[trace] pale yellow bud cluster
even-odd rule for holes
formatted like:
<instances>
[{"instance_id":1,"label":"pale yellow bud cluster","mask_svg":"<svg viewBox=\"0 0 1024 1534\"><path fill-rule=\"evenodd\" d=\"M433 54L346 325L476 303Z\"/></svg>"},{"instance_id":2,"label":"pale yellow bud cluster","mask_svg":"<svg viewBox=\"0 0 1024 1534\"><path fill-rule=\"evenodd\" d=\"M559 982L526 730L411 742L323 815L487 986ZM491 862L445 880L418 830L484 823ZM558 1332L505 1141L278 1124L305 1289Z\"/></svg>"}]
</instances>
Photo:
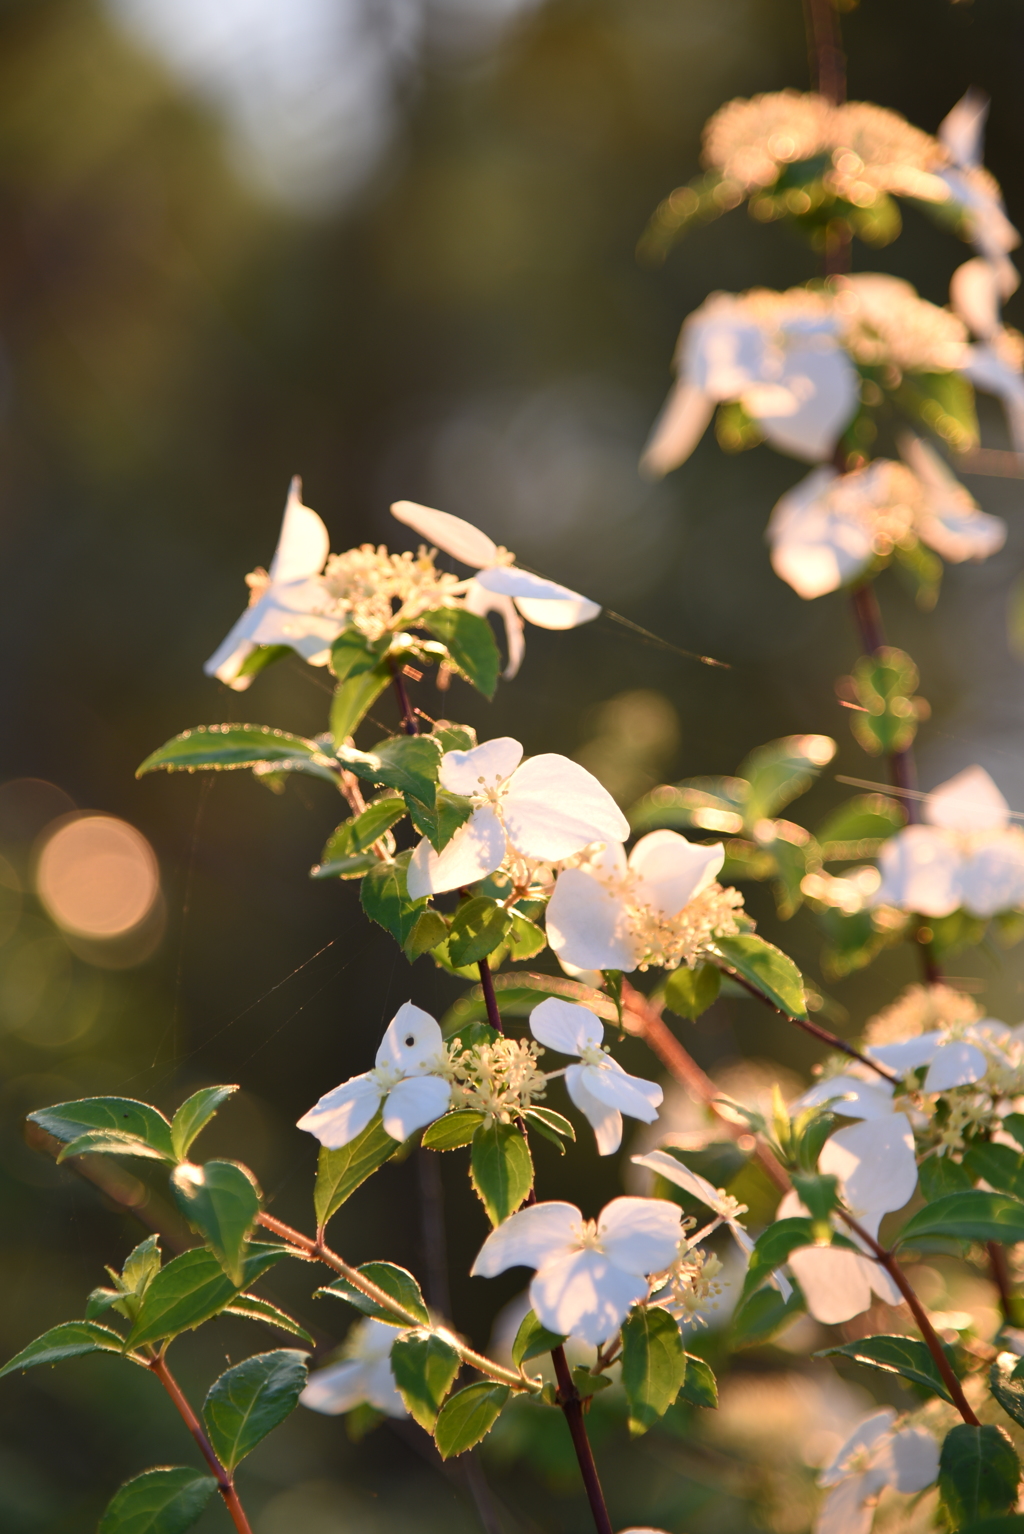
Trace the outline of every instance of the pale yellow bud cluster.
<instances>
[{"instance_id":1,"label":"pale yellow bud cluster","mask_svg":"<svg viewBox=\"0 0 1024 1534\"><path fill-rule=\"evenodd\" d=\"M536 1042L500 1037L492 1041L464 1047L458 1037L449 1043L447 1064L440 1072L452 1085L452 1107L474 1109L485 1114L485 1125L513 1123L535 1101L544 1097L548 1080L536 1061L542 1049Z\"/></svg>"},{"instance_id":2,"label":"pale yellow bud cluster","mask_svg":"<svg viewBox=\"0 0 1024 1534\"><path fill-rule=\"evenodd\" d=\"M728 1284L722 1277L723 1265L716 1254L695 1249L680 1257L656 1287L658 1305L669 1311L681 1325L707 1326L704 1312L718 1310Z\"/></svg>"},{"instance_id":3,"label":"pale yellow bud cluster","mask_svg":"<svg viewBox=\"0 0 1024 1534\"><path fill-rule=\"evenodd\" d=\"M978 1021L982 1015L980 1008L969 996L945 984L924 985L916 984L906 988L896 1000L868 1021L864 1036L866 1043L875 1046L899 1042L933 1030L946 1031Z\"/></svg>"},{"instance_id":4,"label":"pale yellow bud cluster","mask_svg":"<svg viewBox=\"0 0 1024 1534\"><path fill-rule=\"evenodd\" d=\"M638 966L643 972L652 966L672 970L683 964L693 968L715 937L734 935L740 931L735 914L743 908L743 895L733 887L725 888L715 882L689 902L679 913L670 917L648 905L637 902L626 891L626 916L643 954Z\"/></svg>"},{"instance_id":5,"label":"pale yellow bud cluster","mask_svg":"<svg viewBox=\"0 0 1024 1534\"><path fill-rule=\"evenodd\" d=\"M454 575L436 570L433 552L421 547L418 552L389 553L386 547L365 544L340 554L330 556L321 579L326 595L325 611L357 629L372 642L390 630L398 630L424 613L453 603L460 583Z\"/></svg>"}]
</instances>

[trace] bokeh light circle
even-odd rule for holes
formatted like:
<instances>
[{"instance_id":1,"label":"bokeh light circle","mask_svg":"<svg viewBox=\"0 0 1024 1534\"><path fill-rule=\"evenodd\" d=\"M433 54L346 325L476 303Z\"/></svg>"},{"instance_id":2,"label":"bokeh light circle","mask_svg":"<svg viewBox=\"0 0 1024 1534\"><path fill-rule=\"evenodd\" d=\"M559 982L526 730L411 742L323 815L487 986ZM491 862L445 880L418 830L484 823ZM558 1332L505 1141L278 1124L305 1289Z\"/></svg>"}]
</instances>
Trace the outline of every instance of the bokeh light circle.
<instances>
[{"instance_id":1,"label":"bokeh light circle","mask_svg":"<svg viewBox=\"0 0 1024 1534\"><path fill-rule=\"evenodd\" d=\"M48 836L38 857L35 880L37 892L51 918L68 933L95 940L116 939L138 927L148 917L160 895L159 870L156 857L146 838L129 823L108 815L82 815L59 823Z\"/></svg>"}]
</instances>

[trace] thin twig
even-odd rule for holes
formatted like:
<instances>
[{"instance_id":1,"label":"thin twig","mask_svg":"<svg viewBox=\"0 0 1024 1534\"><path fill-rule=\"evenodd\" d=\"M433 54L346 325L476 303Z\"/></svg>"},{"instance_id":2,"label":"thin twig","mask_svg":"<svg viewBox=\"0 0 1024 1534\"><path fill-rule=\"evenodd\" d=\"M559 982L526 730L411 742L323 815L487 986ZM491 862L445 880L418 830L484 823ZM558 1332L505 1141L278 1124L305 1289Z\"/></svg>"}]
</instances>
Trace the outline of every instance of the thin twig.
<instances>
[{"instance_id":1,"label":"thin twig","mask_svg":"<svg viewBox=\"0 0 1024 1534\"><path fill-rule=\"evenodd\" d=\"M489 1025L500 1035L504 1032L499 1006L497 1001L492 972L486 957L478 962L482 993L485 1003Z\"/></svg>"},{"instance_id":2,"label":"thin twig","mask_svg":"<svg viewBox=\"0 0 1024 1534\"><path fill-rule=\"evenodd\" d=\"M614 1534L583 1417L582 1402L575 1384L562 1345L551 1351L558 1385L558 1397L573 1443L595 1525L598 1534Z\"/></svg>"},{"instance_id":3,"label":"thin twig","mask_svg":"<svg viewBox=\"0 0 1024 1534\"><path fill-rule=\"evenodd\" d=\"M1005 1248L1001 1242L991 1241L986 1244L990 1262L990 1270L1000 1298L1000 1306L1005 1324L1015 1325L1017 1310L1014 1300L1010 1270Z\"/></svg>"},{"instance_id":4,"label":"thin twig","mask_svg":"<svg viewBox=\"0 0 1024 1534\"><path fill-rule=\"evenodd\" d=\"M150 1361L148 1367L164 1387L196 1442L217 1481L218 1489L239 1534L252 1534L251 1528L235 1487L233 1476L220 1462L200 1422L170 1371L163 1356L157 1356Z\"/></svg>"}]
</instances>

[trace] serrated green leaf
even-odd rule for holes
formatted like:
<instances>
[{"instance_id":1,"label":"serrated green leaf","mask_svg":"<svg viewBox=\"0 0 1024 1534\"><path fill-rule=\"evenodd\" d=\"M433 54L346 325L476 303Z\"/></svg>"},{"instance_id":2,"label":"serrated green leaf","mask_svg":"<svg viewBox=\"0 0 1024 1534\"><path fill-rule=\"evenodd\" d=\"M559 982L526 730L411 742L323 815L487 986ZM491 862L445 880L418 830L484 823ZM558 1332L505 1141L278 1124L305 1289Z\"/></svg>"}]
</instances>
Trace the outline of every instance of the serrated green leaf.
<instances>
[{"instance_id":1,"label":"serrated green leaf","mask_svg":"<svg viewBox=\"0 0 1024 1534\"><path fill-rule=\"evenodd\" d=\"M66 1160L83 1154L126 1155L146 1159L166 1161L167 1157L159 1150L134 1136L111 1130L91 1130L62 1146L57 1158L58 1165Z\"/></svg>"},{"instance_id":2,"label":"serrated green leaf","mask_svg":"<svg viewBox=\"0 0 1024 1534\"><path fill-rule=\"evenodd\" d=\"M322 1147L319 1153L317 1177L314 1193L314 1207L318 1227L322 1228L353 1192L399 1149L398 1143L383 1129L380 1113L356 1138L340 1149L332 1150Z\"/></svg>"},{"instance_id":3,"label":"serrated green leaf","mask_svg":"<svg viewBox=\"0 0 1024 1534\"><path fill-rule=\"evenodd\" d=\"M121 1280L126 1289L140 1296L161 1267L161 1256L158 1233L154 1233L139 1242L126 1259L121 1271Z\"/></svg>"},{"instance_id":4,"label":"serrated green leaf","mask_svg":"<svg viewBox=\"0 0 1024 1534\"><path fill-rule=\"evenodd\" d=\"M678 1396L693 1405L708 1409L715 1409L718 1405L718 1392L717 1381L714 1373L706 1361L698 1356L687 1354L685 1376Z\"/></svg>"},{"instance_id":5,"label":"serrated green leaf","mask_svg":"<svg viewBox=\"0 0 1024 1534\"><path fill-rule=\"evenodd\" d=\"M289 645L281 644L262 644L255 647L243 661L237 672L237 679L254 677L270 666L284 660L291 654L295 653Z\"/></svg>"},{"instance_id":6,"label":"serrated green leaf","mask_svg":"<svg viewBox=\"0 0 1024 1534\"><path fill-rule=\"evenodd\" d=\"M124 1298L119 1290L103 1287L93 1288L88 1297L86 1304L86 1320L93 1320L102 1315L114 1307L120 1314L124 1314Z\"/></svg>"},{"instance_id":7,"label":"serrated green leaf","mask_svg":"<svg viewBox=\"0 0 1024 1534\"><path fill-rule=\"evenodd\" d=\"M407 870L412 851L405 851L389 862L380 861L368 871L362 882L360 893L361 904L366 915L384 927L402 947L409 939L422 913L426 908L426 899L410 900L407 889Z\"/></svg>"},{"instance_id":8,"label":"serrated green leaf","mask_svg":"<svg viewBox=\"0 0 1024 1534\"><path fill-rule=\"evenodd\" d=\"M224 1271L216 1256L206 1248L194 1248L171 1260L152 1280L143 1299L137 1319L128 1339L128 1347L135 1348L193 1329L231 1305L239 1294L253 1284L276 1263L291 1254L287 1248L277 1245L250 1242L244 1265L242 1285L235 1285Z\"/></svg>"},{"instance_id":9,"label":"serrated green leaf","mask_svg":"<svg viewBox=\"0 0 1024 1534\"><path fill-rule=\"evenodd\" d=\"M507 938L510 958L515 962L525 961L536 956L548 945L545 930L513 909L512 914L512 926Z\"/></svg>"},{"instance_id":10,"label":"serrated green leaf","mask_svg":"<svg viewBox=\"0 0 1024 1534\"><path fill-rule=\"evenodd\" d=\"M531 1308L520 1324L512 1346L511 1355L515 1368L520 1368L526 1362L545 1353L549 1353L566 1342L566 1337L552 1332L545 1328Z\"/></svg>"},{"instance_id":11,"label":"serrated green leaf","mask_svg":"<svg viewBox=\"0 0 1024 1534\"><path fill-rule=\"evenodd\" d=\"M315 1345L313 1337L291 1317L270 1302L253 1295L242 1295L226 1308L224 1314L246 1319L263 1322L309 1343L311 1347Z\"/></svg>"},{"instance_id":12,"label":"serrated green leaf","mask_svg":"<svg viewBox=\"0 0 1024 1534\"><path fill-rule=\"evenodd\" d=\"M171 771L234 770L266 765L279 771L299 771L337 784L337 767L315 742L271 727L246 724L223 724L186 730L147 757L137 770L136 778L158 769Z\"/></svg>"},{"instance_id":13,"label":"serrated green leaf","mask_svg":"<svg viewBox=\"0 0 1024 1534\"><path fill-rule=\"evenodd\" d=\"M417 621L444 644L455 667L476 689L489 699L494 695L501 666L500 656L489 623L483 618L461 607L439 609L423 614Z\"/></svg>"},{"instance_id":14,"label":"serrated green leaf","mask_svg":"<svg viewBox=\"0 0 1024 1534\"><path fill-rule=\"evenodd\" d=\"M392 788L419 801L430 811L433 807L442 752L435 737L427 735L403 736L391 737L378 743L367 753L339 748L339 759L352 771L368 781Z\"/></svg>"},{"instance_id":15,"label":"serrated green leaf","mask_svg":"<svg viewBox=\"0 0 1024 1534\"><path fill-rule=\"evenodd\" d=\"M836 742L829 737L818 735L794 735L775 740L753 750L737 769L737 777L750 785L743 809L746 827L749 833L760 820L774 818L783 807L808 789L823 767L831 761L837 749Z\"/></svg>"},{"instance_id":16,"label":"serrated green leaf","mask_svg":"<svg viewBox=\"0 0 1024 1534\"><path fill-rule=\"evenodd\" d=\"M409 1313L422 1325L429 1325L429 1317L420 1287L414 1276L405 1269L392 1263L378 1261L362 1265L358 1270L363 1276L395 1300L405 1314L386 1309L343 1278L317 1291L318 1295L329 1295L343 1299L364 1314L396 1326L409 1327Z\"/></svg>"},{"instance_id":17,"label":"serrated green leaf","mask_svg":"<svg viewBox=\"0 0 1024 1534\"><path fill-rule=\"evenodd\" d=\"M941 1447L938 1480L940 1501L952 1528L958 1529L984 1518L1012 1512L1016 1506L1021 1472L1020 1461L1009 1437L1001 1427L991 1424L976 1426L960 1423L949 1431Z\"/></svg>"},{"instance_id":18,"label":"serrated green leaf","mask_svg":"<svg viewBox=\"0 0 1024 1534\"><path fill-rule=\"evenodd\" d=\"M974 1187L974 1180L963 1165L952 1161L950 1157L930 1155L920 1163L918 1175L920 1190L924 1199L930 1203L951 1193L968 1191Z\"/></svg>"},{"instance_id":19,"label":"serrated green leaf","mask_svg":"<svg viewBox=\"0 0 1024 1534\"><path fill-rule=\"evenodd\" d=\"M110 1130L119 1135L128 1135L143 1142L162 1158L172 1162L176 1159L172 1144L170 1123L154 1107L136 1100L113 1097L100 1097L72 1101L33 1111L27 1117L59 1141L70 1143L91 1131Z\"/></svg>"},{"instance_id":20,"label":"serrated green leaf","mask_svg":"<svg viewBox=\"0 0 1024 1534\"><path fill-rule=\"evenodd\" d=\"M374 845L407 812L403 798L389 796L372 801L359 815L351 817L336 828L323 849L320 862L310 871L313 878L341 877L353 877L372 868L378 859L372 850Z\"/></svg>"},{"instance_id":21,"label":"serrated green leaf","mask_svg":"<svg viewBox=\"0 0 1024 1534\"><path fill-rule=\"evenodd\" d=\"M628 1403L630 1432L634 1435L643 1433L662 1417L675 1400L684 1381L686 1370L686 1355L677 1321L669 1312L655 1305L633 1307L622 1328L622 1356L621 1379Z\"/></svg>"},{"instance_id":22,"label":"serrated green leaf","mask_svg":"<svg viewBox=\"0 0 1024 1534\"><path fill-rule=\"evenodd\" d=\"M456 968L478 963L496 949L504 940L512 925L511 912L493 900L483 897L477 897L461 902L451 922L448 943L449 957Z\"/></svg>"},{"instance_id":23,"label":"serrated green leaf","mask_svg":"<svg viewBox=\"0 0 1024 1534\"><path fill-rule=\"evenodd\" d=\"M442 1460L461 1454L481 1441L491 1429L511 1394L509 1386L487 1381L482 1381L462 1389L446 1401L437 1417L434 1429L435 1441Z\"/></svg>"},{"instance_id":24,"label":"serrated green leaf","mask_svg":"<svg viewBox=\"0 0 1024 1534\"><path fill-rule=\"evenodd\" d=\"M970 1146L963 1159L963 1164L972 1179L984 1179L992 1188L1012 1195L1019 1199L1024 1197L1024 1157L1006 1145L984 1141L975 1141Z\"/></svg>"},{"instance_id":25,"label":"serrated green leaf","mask_svg":"<svg viewBox=\"0 0 1024 1534\"><path fill-rule=\"evenodd\" d=\"M730 1321L730 1341L734 1350L764 1345L788 1327L793 1319L805 1311L806 1303L800 1289L795 1285L793 1294L785 1301L777 1288L766 1286L753 1293L737 1307Z\"/></svg>"},{"instance_id":26,"label":"serrated green leaf","mask_svg":"<svg viewBox=\"0 0 1024 1534\"><path fill-rule=\"evenodd\" d=\"M952 1399L927 1345L922 1340L900 1335L877 1335L815 1352L814 1357L843 1356L885 1373L896 1374L924 1387L950 1404ZM952 1367L954 1363L954 1356L951 1349L943 1345L943 1349Z\"/></svg>"},{"instance_id":27,"label":"serrated green leaf","mask_svg":"<svg viewBox=\"0 0 1024 1534\"><path fill-rule=\"evenodd\" d=\"M443 916L433 909L427 908L420 913L417 920L403 946L403 951L410 964L425 953L430 952L446 941L448 934L448 925Z\"/></svg>"},{"instance_id":28,"label":"serrated green leaf","mask_svg":"<svg viewBox=\"0 0 1024 1534\"><path fill-rule=\"evenodd\" d=\"M802 976L793 961L779 949L754 934L747 933L734 936L716 936L713 941L715 949L736 973L751 984L773 1004L789 1016L804 1019L807 1015Z\"/></svg>"},{"instance_id":29,"label":"serrated green leaf","mask_svg":"<svg viewBox=\"0 0 1024 1534\"><path fill-rule=\"evenodd\" d=\"M432 1432L439 1410L461 1367L461 1359L453 1346L435 1333L422 1329L398 1336L391 1350L391 1369L398 1389L411 1415L427 1432Z\"/></svg>"},{"instance_id":30,"label":"serrated green leaf","mask_svg":"<svg viewBox=\"0 0 1024 1534\"><path fill-rule=\"evenodd\" d=\"M471 1143L476 1131L484 1121L484 1114L477 1110L466 1108L447 1113L428 1127L424 1132L421 1143L424 1148L436 1151L445 1151L460 1148Z\"/></svg>"},{"instance_id":31,"label":"serrated green leaf","mask_svg":"<svg viewBox=\"0 0 1024 1534\"><path fill-rule=\"evenodd\" d=\"M123 1337L112 1329L90 1319L63 1323L47 1331L23 1349L0 1369L0 1377L38 1365L48 1364L98 1351L122 1353L125 1345Z\"/></svg>"},{"instance_id":32,"label":"serrated green leaf","mask_svg":"<svg viewBox=\"0 0 1024 1534\"><path fill-rule=\"evenodd\" d=\"M612 1382L605 1373L594 1373L584 1365L577 1365L572 1367L571 1372L573 1383L581 1399L586 1399L593 1396L610 1387Z\"/></svg>"},{"instance_id":33,"label":"serrated green leaf","mask_svg":"<svg viewBox=\"0 0 1024 1534\"><path fill-rule=\"evenodd\" d=\"M574 1127L568 1119L555 1111L535 1105L524 1112L524 1120L558 1145L563 1138L575 1142L576 1136Z\"/></svg>"},{"instance_id":34,"label":"serrated green leaf","mask_svg":"<svg viewBox=\"0 0 1024 1534\"><path fill-rule=\"evenodd\" d=\"M182 1467L162 1467L144 1472L123 1485L108 1505L99 1523L97 1534L182 1534L196 1522L217 1487L216 1479L195 1470Z\"/></svg>"},{"instance_id":35,"label":"serrated green leaf","mask_svg":"<svg viewBox=\"0 0 1024 1534\"><path fill-rule=\"evenodd\" d=\"M473 1138L471 1157L471 1178L474 1188L484 1205L493 1226L499 1225L523 1203L533 1185L533 1164L525 1136L512 1125L496 1123L478 1128Z\"/></svg>"},{"instance_id":36,"label":"serrated green leaf","mask_svg":"<svg viewBox=\"0 0 1024 1534\"><path fill-rule=\"evenodd\" d=\"M880 794L868 794L853 797L830 814L818 828L815 835L825 861L855 861L874 856L880 843L900 830L905 823L905 815L897 801Z\"/></svg>"},{"instance_id":37,"label":"serrated green leaf","mask_svg":"<svg viewBox=\"0 0 1024 1534\"><path fill-rule=\"evenodd\" d=\"M829 1174L793 1174L793 1186L799 1197L802 1204L809 1210L812 1220L825 1223L839 1201L839 1189L838 1178Z\"/></svg>"},{"instance_id":38,"label":"serrated green leaf","mask_svg":"<svg viewBox=\"0 0 1024 1534\"><path fill-rule=\"evenodd\" d=\"M177 1167L171 1178L171 1186L177 1205L193 1230L203 1237L234 1284L239 1287L243 1280L247 1241L260 1209L261 1197L254 1178L247 1168L235 1162L213 1160L200 1167L186 1162Z\"/></svg>"},{"instance_id":39,"label":"serrated green leaf","mask_svg":"<svg viewBox=\"0 0 1024 1534\"><path fill-rule=\"evenodd\" d=\"M171 1126L171 1136L174 1153L178 1160L184 1160L194 1140L224 1102L239 1089L236 1084L202 1088L191 1096L179 1107L173 1118Z\"/></svg>"},{"instance_id":40,"label":"serrated green leaf","mask_svg":"<svg viewBox=\"0 0 1024 1534\"><path fill-rule=\"evenodd\" d=\"M222 1464L231 1473L258 1443L293 1411L308 1377L308 1354L292 1349L280 1349L251 1357L225 1371L210 1388L203 1407L203 1417L211 1444Z\"/></svg>"},{"instance_id":41,"label":"serrated green leaf","mask_svg":"<svg viewBox=\"0 0 1024 1534\"><path fill-rule=\"evenodd\" d=\"M949 1194L928 1204L909 1219L898 1234L898 1245L912 1243L915 1238L947 1236L966 1241L1000 1241L1011 1244L1024 1239L1024 1202L1004 1193L989 1193L977 1190Z\"/></svg>"},{"instance_id":42,"label":"serrated green leaf","mask_svg":"<svg viewBox=\"0 0 1024 1534\"><path fill-rule=\"evenodd\" d=\"M466 751L474 748L478 745L477 733L474 727L445 720L435 722L431 732L445 753L454 750Z\"/></svg>"},{"instance_id":43,"label":"serrated green leaf","mask_svg":"<svg viewBox=\"0 0 1024 1534\"><path fill-rule=\"evenodd\" d=\"M436 851L442 850L473 812L474 807L470 798L438 788L432 809L428 810L416 799L409 795L405 800L410 817L416 830L430 841Z\"/></svg>"},{"instance_id":44,"label":"serrated green leaf","mask_svg":"<svg viewBox=\"0 0 1024 1534\"><path fill-rule=\"evenodd\" d=\"M992 1365L989 1376L989 1381L992 1394L1007 1413L1018 1425L1024 1426L1024 1374L1021 1367L1023 1361L1012 1355L1000 1354Z\"/></svg>"},{"instance_id":45,"label":"serrated green leaf","mask_svg":"<svg viewBox=\"0 0 1024 1534\"><path fill-rule=\"evenodd\" d=\"M715 965L703 963L691 969L683 965L668 974L664 989L664 1004L676 1014L687 1019L694 1020L710 1007L718 996L721 984L721 972Z\"/></svg>"},{"instance_id":46,"label":"serrated green leaf","mask_svg":"<svg viewBox=\"0 0 1024 1534\"><path fill-rule=\"evenodd\" d=\"M368 711L392 680L392 671L385 660L360 674L353 674L336 684L329 713L329 729L336 750L344 745L354 734Z\"/></svg>"}]
</instances>

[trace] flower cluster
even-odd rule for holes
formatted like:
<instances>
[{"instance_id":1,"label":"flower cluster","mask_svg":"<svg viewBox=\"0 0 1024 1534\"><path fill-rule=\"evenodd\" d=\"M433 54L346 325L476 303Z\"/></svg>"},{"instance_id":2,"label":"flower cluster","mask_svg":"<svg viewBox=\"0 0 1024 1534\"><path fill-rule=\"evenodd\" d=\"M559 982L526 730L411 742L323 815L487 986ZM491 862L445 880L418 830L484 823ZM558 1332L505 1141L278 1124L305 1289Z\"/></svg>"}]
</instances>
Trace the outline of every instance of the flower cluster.
<instances>
[{"instance_id":1,"label":"flower cluster","mask_svg":"<svg viewBox=\"0 0 1024 1534\"><path fill-rule=\"evenodd\" d=\"M454 603L460 589L456 576L436 570L433 553L421 547L417 553L389 553L385 546L365 545L328 558L322 577L322 583L330 600L329 613L340 620L343 629L356 628L370 641L376 641L389 631L395 632L412 623L424 613Z\"/></svg>"},{"instance_id":2,"label":"flower cluster","mask_svg":"<svg viewBox=\"0 0 1024 1534\"><path fill-rule=\"evenodd\" d=\"M658 1304L669 1311L681 1326L707 1326L707 1313L717 1311L723 1302L728 1283L723 1277L724 1265L715 1253L696 1249L679 1257L666 1274L655 1281L651 1288Z\"/></svg>"},{"instance_id":3,"label":"flower cluster","mask_svg":"<svg viewBox=\"0 0 1024 1534\"><path fill-rule=\"evenodd\" d=\"M936 1480L939 1468L939 1450L934 1438L922 1427L908 1425L897 1427L897 1411L887 1407L870 1414L844 1443L818 1480L828 1493L815 1526L815 1534L856 1534L870 1529L874 1502L886 1486L906 1494L922 1491Z\"/></svg>"},{"instance_id":4,"label":"flower cluster","mask_svg":"<svg viewBox=\"0 0 1024 1534\"><path fill-rule=\"evenodd\" d=\"M873 367L881 366L900 372L907 370L944 372L963 368L968 360L968 335L965 323L959 316L920 297L909 282L884 274L865 273L831 279L834 311L839 318L843 343L857 363Z\"/></svg>"},{"instance_id":5,"label":"flower cluster","mask_svg":"<svg viewBox=\"0 0 1024 1534\"><path fill-rule=\"evenodd\" d=\"M536 1062L540 1049L538 1044L505 1037L464 1047L461 1040L457 1037L448 1043L448 1061L442 1072L452 1084L451 1101L452 1108L469 1108L484 1113L486 1124L515 1122L533 1102L544 1097L548 1079Z\"/></svg>"}]
</instances>

